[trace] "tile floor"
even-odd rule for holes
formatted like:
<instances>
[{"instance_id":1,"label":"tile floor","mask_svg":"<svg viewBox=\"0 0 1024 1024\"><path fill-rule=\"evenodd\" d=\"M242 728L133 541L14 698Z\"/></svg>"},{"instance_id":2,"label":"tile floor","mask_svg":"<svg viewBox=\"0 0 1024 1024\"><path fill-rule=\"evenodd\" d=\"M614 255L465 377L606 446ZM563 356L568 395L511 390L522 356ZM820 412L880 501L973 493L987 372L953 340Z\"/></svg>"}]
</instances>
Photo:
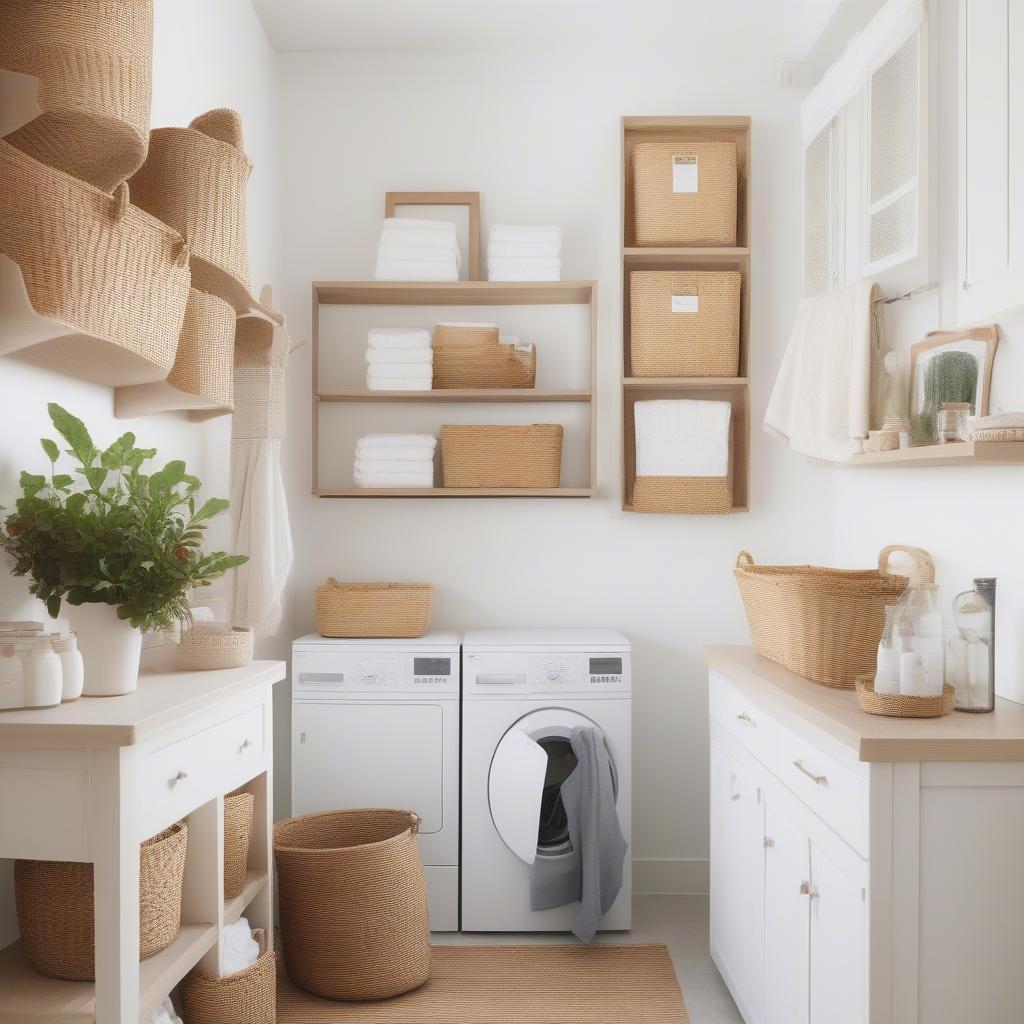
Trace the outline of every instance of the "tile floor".
<instances>
[{"instance_id":1,"label":"tile floor","mask_svg":"<svg viewBox=\"0 0 1024 1024\"><path fill-rule=\"evenodd\" d=\"M632 930L629 934L611 933L600 935L598 941L611 942L662 943L666 945L674 963L692 1024L744 1024L742 1019L710 956L708 948L708 899L701 896L647 896L634 896ZM492 944L534 942L565 942L563 935L544 935L464 934L460 935L434 935L436 943L471 943Z\"/></svg>"}]
</instances>

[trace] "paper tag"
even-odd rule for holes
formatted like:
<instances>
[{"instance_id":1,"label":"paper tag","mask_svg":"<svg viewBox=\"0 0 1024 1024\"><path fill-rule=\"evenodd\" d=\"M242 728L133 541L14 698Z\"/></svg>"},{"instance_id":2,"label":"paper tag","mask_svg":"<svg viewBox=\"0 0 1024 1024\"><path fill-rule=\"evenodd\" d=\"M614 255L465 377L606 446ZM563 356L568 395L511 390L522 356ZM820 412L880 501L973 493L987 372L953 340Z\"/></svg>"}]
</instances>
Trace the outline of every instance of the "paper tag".
<instances>
[{"instance_id":1,"label":"paper tag","mask_svg":"<svg viewBox=\"0 0 1024 1024\"><path fill-rule=\"evenodd\" d=\"M697 313L699 308L699 299L697 295L673 295L671 298L671 313Z\"/></svg>"},{"instance_id":2,"label":"paper tag","mask_svg":"<svg viewBox=\"0 0 1024 1024\"><path fill-rule=\"evenodd\" d=\"M698 161L695 155L673 155L672 160L672 193L698 193Z\"/></svg>"}]
</instances>

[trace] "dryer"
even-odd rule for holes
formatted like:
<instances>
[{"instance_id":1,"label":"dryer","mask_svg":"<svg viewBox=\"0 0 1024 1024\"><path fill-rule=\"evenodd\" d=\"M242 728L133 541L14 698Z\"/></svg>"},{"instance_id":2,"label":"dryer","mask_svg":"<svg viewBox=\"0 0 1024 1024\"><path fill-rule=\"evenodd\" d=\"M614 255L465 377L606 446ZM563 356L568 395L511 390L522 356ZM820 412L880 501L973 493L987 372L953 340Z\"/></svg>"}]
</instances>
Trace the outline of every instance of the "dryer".
<instances>
[{"instance_id":1,"label":"dryer","mask_svg":"<svg viewBox=\"0 0 1024 1024\"><path fill-rule=\"evenodd\" d=\"M294 641L292 659L292 814L297 815L327 810L361 807L392 807L414 811L422 818L418 840L427 880L431 928L435 931L458 931L460 639L457 633L430 632L418 639L343 640L313 634Z\"/></svg>"},{"instance_id":2,"label":"dryer","mask_svg":"<svg viewBox=\"0 0 1024 1024\"><path fill-rule=\"evenodd\" d=\"M631 784L631 687L629 642L612 630L484 630L463 634L463 705L461 918L464 931L569 931L579 904L541 911L530 909L530 885L534 862L541 857L551 867L571 849L564 814L550 813L552 795L576 765L568 740L575 726L595 726L603 733L611 755L619 820L625 839L630 840ZM602 930L629 929L631 918L631 856L627 852L621 893L600 923Z\"/></svg>"}]
</instances>

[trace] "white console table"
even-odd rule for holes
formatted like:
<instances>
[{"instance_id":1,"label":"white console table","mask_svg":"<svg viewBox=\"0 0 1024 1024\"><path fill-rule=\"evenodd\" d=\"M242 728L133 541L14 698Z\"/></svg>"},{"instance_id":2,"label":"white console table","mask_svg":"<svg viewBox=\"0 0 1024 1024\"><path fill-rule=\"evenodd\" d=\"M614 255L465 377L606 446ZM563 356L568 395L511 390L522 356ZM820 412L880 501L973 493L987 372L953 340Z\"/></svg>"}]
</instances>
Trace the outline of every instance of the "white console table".
<instances>
[{"instance_id":1,"label":"white console table","mask_svg":"<svg viewBox=\"0 0 1024 1024\"><path fill-rule=\"evenodd\" d=\"M220 972L222 927L245 913L272 943L272 686L286 677L283 661L260 661L240 669L200 672L142 673L136 693L112 698L85 698L53 709L0 712L0 857L92 862L95 877L96 983L67 982L40 976L27 965L18 942L0 952L0 1022L132 1024L147 1018L195 965L210 973ZM181 818L187 818L188 834L181 931L175 942L156 955L139 962L139 844ZM243 786L256 795L247 884L241 896L227 902L223 895L223 795Z\"/></svg>"}]
</instances>

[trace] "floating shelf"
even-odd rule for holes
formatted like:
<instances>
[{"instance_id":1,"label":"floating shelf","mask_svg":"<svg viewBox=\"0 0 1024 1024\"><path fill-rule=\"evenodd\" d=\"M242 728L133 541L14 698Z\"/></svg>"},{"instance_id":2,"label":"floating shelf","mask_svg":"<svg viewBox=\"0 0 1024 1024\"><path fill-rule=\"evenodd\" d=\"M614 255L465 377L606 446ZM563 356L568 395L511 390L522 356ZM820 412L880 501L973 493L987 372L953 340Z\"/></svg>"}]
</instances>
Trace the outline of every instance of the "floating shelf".
<instances>
[{"instance_id":1,"label":"floating shelf","mask_svg":"<svg viewBox=\"0 0 1024 1024\"><path fill-rule=\"evenodd\" d=\"M351 488L322 488L316 493L321 497L396 498L472 498L491 497L510 498L533 497L564 498L592 498L594 493L592 488L448 488L441 487L423 488Z\"/></svg>"},{"instance_id":2,"label":"floating shelf","mask_svg":"<svg viewBox=\"0 0 1024 1024\"><path fill-rule=\"evenodd\" d=\"M622 253L624 262L628 267L669 265L682 261L691 264L699 263L710 264L729 264L749 259L750 251L749 247L623 247Z\"/></svg>"},{"instance_id":3,"label":"floating shelf","mask_svg":"<svg viewBox=\"0 0 1024 1024\"><path fill-rule=\"evenodd\" d=\"M593 281L562 281L537 282L466 281L448 282L313 282L314 298L322 305L416 305L429 306L458 305L526 305L555 304L589 304L596 288Z\"/></svg>"},{"instance_id":4,"label":"floating shelf","mask_svg":"<svg viewBox=\"0 0 1024 1024\"><path fill-rule=\"evenodd\" d=\"M317 393L320 401L365 403L384 402L392 403L441 402L489 403L518 402L590 402L592 396L590 390L520 389L443 389L427 391L374 391L355 389L322 389Z\"/></svg>"},{"instance_id":5,"label":"floating shelf","mask_svg":"<svg viewBox=\"0 0 1024 1024\"><path fill-rule=\"evenodd\" d=\"M853 467L890 467L909 468L972 465L976 466L1024 463L1024 442L1006 441L968 441L957 443L933 445L854 455L846 465Z\"/></svg>"},{"instance_id":6,"label":"floating shelf","mask_svg":"<svg viewBox=\"0 0 1024 1024\"><path fill-rule=\"evenodd\" d=\"M747 377L660 377L656 378L644 377L625 377L623 381L623 387L641 390L665 390L675 388L686 390L697 388L721 388L725 386L748 385Z\"/></svg>"}]
</instances>

